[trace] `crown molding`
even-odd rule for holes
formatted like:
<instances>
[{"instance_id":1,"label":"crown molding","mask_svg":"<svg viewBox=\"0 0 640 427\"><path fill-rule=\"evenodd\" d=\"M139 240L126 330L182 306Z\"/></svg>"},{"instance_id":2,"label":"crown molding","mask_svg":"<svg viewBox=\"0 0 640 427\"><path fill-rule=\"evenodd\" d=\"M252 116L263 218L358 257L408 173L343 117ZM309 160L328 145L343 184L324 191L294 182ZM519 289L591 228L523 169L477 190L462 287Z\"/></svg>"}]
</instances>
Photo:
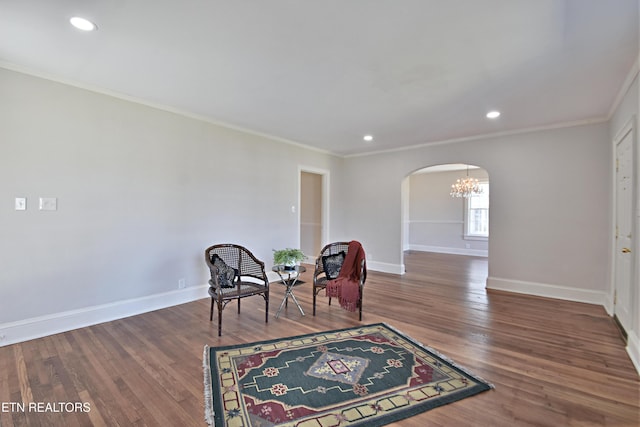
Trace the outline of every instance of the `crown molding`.
<instances>
[{"instance_id":1,"label":"crown molding","mask_svg":"<svg viewBox=\"0 0 640 427\"><path fill-rule=\"evenodd\" d=\"M636 78L640 70L640 55L633 63L606 117L597 117L580 120L498 132L479 134L456 138L428 142L402 147L370 151L363 153L342 154L308 145L295 141L225 122L171 107L163 104L155 103L131 96L92 85L78 82L26 67L0 60L0 68L36 77L119 99L167 112L221 127L283 143L323 154L345 159L409 151L427 147L509 136L541 131L573 127L591 124L603 123L609 121Z\"/></svg>"},{"instance_id":2,"label":"crown molding","mask_svg":"<svg viewBox=\"0 0 640 427\"><path fill-rule=\"evenodd\" d=\"M479 134L464 137L435 141L418 144L402 147L357 154L349 154L342 156L345 158L351 158L393 153L414 150L427 147L442 145L453 144L471 141L530 133L535 132L581 126L592 124L604 123L610 120L606 117L597 117L593 118L538 126L491 133Z\"/></svg>"},{"instance_id":3,"label":"crown molding","mask_svg":"<svg viewBox=\"0 0 640 427\"><path fill-rule=\"evenodd\" d=\"M607 120L610 120L621 103L626 94L627 94L633 83L636 79L640 70L640 54L632 64L630 68L625 79L622 84L611 106L607 115Z\"/></svg>"},{"instance_id":4,"label":"crown molding","mask_svg":"<svg viewBox=\"0 0 640 427\"><path fill-rule=\"evenodd\" d=\"M340 157L340 155L336 153L277 136L257 131L233 124L217 120L201 115L168 106L163 104L151 102L143 99L113 91L96 86L79 82L69 79L62 78L58 76L0 60L0 68L19 73L24 74L58 83L103 95L167 112L220 127L279 142L324 154Z\"/></svg>"}]
</instances>

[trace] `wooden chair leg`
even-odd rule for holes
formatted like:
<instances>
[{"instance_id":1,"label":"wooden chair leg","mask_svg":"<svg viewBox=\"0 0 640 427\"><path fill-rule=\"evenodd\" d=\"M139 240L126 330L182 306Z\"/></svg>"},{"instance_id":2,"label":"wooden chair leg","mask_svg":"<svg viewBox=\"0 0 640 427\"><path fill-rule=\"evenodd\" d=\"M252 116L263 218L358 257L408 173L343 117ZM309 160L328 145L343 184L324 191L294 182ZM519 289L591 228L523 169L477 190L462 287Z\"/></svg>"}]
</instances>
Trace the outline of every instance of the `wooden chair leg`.
<instances>
[{"instance_id":1,"label":"wooden chair leg","mask_svg":"<svg viewBox=\"0 0 640 427\"><path fill-rule=\"evenodd\" d=\"M218 303L218 336L221 336L222 326L222 304L220 300Z\"/></svg>"},{"instance_id":2,"label":"wooden chair leg","mask_svg":"<svg viewBox=\"0 0 640 427\"><path fill-rule=\"evenodd\" d=\"M238 314L240 314L240 308L241 298L238 298Z\"/></svg>"},{"instance_id":3,"label":"wooden chair leg","mask_svg":"<svg viewBox=\"0 0 640 427\"><path fill-rule=\"evenodd\" d=\"M317 315L316 314L316 299L317 295L316 294L316 290L314 286L312 290L313 292L313 316Z\"/></svg>"},{"instance_id":4,"label":"wooden chair leg","mask_svg":"<svg viewBox=\"0 0 640 427\"><path fill-rule=\"evenodd\" d=\"M269 294L267 291L265 294L265 305L266 303L265 310L265 323L268 323L268 319L269 301Z\"/></svg>"}]
</instances>

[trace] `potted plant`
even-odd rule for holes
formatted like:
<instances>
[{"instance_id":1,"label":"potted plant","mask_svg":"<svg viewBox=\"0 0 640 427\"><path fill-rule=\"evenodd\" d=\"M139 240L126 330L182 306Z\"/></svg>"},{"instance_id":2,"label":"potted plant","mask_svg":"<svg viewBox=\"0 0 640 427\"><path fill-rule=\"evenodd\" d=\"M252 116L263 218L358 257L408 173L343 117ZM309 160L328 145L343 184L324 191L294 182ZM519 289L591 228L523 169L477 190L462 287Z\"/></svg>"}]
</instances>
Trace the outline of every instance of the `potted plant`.
<instances>
[{"instance_id":1,"label":"potted plant","mask_svg":"<svg viewBox=\"0 0 640 427\"><path fill-rule=\"evenodd\" d=\"M299 249L285 248L287 249L275 250L272 251L274 252L273 257L274 265L284 265L286 268L293 269L295 266L306 258L305 254Z\"/></svg>"}]
</instances>

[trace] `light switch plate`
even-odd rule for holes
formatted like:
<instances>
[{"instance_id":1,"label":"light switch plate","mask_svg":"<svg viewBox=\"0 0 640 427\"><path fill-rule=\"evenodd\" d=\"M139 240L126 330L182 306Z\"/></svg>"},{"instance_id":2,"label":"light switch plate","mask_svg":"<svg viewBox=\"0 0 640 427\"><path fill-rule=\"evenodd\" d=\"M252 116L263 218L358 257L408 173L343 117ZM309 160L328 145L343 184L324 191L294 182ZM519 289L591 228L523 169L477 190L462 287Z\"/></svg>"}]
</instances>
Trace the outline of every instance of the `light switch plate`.
<instances>
[{"instance_id":1,"label":"light switch plate","mask_svg":"<svg viewBox=\"0 0 640 427\"><path fill-rule=\"evenodd\" d=\"M56 211L57 209L57 198L53 198L41 197L39 200L39 208L40 210L51 211Z\"/></svg>"},{"instance_id":2,"label":"light switch plate","mask_svg":"<svg viewBox=\"0 0 640 427\"><path fill-rule=\"evenodd\" d=\"M26 198L22 197L16 197L15 200L15 210L26 210Z\"/></svg>"}]
</instances>

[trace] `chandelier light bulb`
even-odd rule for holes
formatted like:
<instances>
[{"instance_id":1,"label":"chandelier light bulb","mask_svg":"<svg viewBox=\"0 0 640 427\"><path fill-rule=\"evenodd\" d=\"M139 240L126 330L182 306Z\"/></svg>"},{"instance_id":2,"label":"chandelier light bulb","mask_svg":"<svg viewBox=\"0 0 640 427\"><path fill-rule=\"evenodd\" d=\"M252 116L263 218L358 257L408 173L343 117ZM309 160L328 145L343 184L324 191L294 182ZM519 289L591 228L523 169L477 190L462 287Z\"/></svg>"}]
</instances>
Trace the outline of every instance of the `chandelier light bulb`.
<instances>
[{"instance_id":1,"label":"chandelier light bulb","mask_svg":"<svg viewBox=\"0 0 640 427\"><path fill-rule=\"evenodd\" d=\"M464 179L457 179L455 183L451 187L450 196L458 198L467 198L476 195L481 194L483 190L479 183L478 179L468 177Z\"/></svg>"}]
</instances>

